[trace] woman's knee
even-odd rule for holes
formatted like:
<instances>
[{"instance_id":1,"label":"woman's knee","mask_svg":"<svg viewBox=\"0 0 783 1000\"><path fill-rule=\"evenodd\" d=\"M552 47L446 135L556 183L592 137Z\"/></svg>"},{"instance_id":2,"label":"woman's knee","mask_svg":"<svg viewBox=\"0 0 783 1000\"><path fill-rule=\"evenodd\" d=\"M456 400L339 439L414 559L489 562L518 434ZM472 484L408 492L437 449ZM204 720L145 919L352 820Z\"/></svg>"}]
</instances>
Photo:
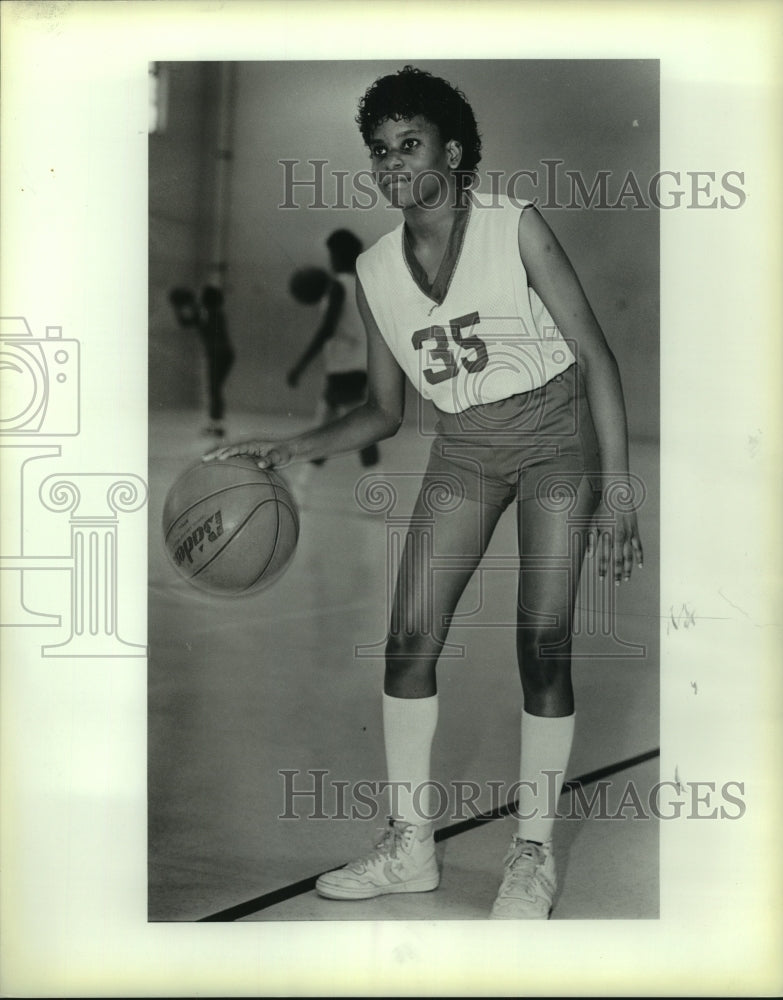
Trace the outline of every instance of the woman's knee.
<instances>
[{"instance_id":1,"label":"woman's knee","mask_svg":"<svg viewBox=\"0 0 783 1000\"><path fill-rule=\"evenodd\" d=\"M440 645L433 636L420 632L414 632L410 633L394 631L388 635L386 646L386 659L389 664L398 664L401 669L408 669L412 666L433 662L437 659Z\"/></svg>"},{"instance_id":2,"label":"woman's knee","mask_svg":"<svg viewBox=\"0 0 783 1000\"><path fill-rule=\"evenodd\" d=\"M436 669L438 649L433 647L431 641L426 641L426 637L411 635L391 635L387 642L387 652L384 682L384 689L387 694L399 697L422 697L434 694L437 690L436 679Z\"/></svg>"},{"instance_id":3,"label":"woman's knee","mask_svg":"<svg viewBox=\"0 0 783 1000\"><path fill-rule=\"evenodd\" d=\"M568 655L570 651L571 639L571 630L570 623L562 616L560 620L553 624L535 625L520 623L517 628L517 647L520 658L530 661L546 660L554 656Z\"/></svg>"},{"instance_id":4,"label":"woman's knee","mask_svg":"<svg viewBox=\"0 0 783 1000\"><path fill-rule=\"evenodd\" d=\"M551 627L539 627L519 628L517 634L517 646L520 672L523 680L538 688L543 688L561 683L562 677L570 675L571 638L568 629Z\"/></svg>"}]
</instances>

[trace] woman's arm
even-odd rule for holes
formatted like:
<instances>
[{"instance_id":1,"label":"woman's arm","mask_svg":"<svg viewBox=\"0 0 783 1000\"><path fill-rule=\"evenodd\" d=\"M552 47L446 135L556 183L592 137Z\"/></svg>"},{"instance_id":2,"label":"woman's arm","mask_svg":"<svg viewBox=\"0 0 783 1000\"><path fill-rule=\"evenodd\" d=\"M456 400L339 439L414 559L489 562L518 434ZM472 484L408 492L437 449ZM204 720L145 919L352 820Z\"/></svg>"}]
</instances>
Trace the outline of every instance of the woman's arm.
<instances>
[{"instance_id":1,"label":"woman's arm","mask_svg":"<svg viewBox=\"0 0 783 1000\"><path fill-rule=\"evenodd\" d=\"M368 398L364 404L339 419L290 439L279 441L247 441L219 448L204 456L205 460L224 459L234 455L247 454L258 458L259 467L285 466L293 462L301 462L341 452L359 450L374 442L394 435L402 422L404 403L404 375L380 333L361 286L357 280L357 304L367 332Z\"/></svg>"},{"instance_id":2,"label":"woman's arm","mask_svg":"<svg viewBox=\"0 0 783 1000\"><path fill-rule=\"evenodd\" d=\"M619 369L570 261L551 230L537 210L531 208L523 212L520 218L518 234L519 252L531 286L540 297L564 337L574 345L577 360L584 377L587 397L599 444L604 491L618 484L625 490L630 490L626 412ZM634 555L641 566L642 554L635 513L631 511L619 519L616 532L614 558L615 581L629 577ZM608 561L607 536L602 539L600 572L604 575Z\"/></svg>"},{"instance_id":3,"label":"woman's arm","mask_svg":"<svg viewBox=\"0 0 783 1000\"><path fill-rule=\"evenodd\" d=\"M288 373L287 382L291 387L295 387L299 379L309 364L320 352L327 341L333 336L342 311L345 299L345 291L342 285L337 281L333 280L330 284L327 307L321 322L310 343L301 357Z\"/></svg>"}]
</instances>

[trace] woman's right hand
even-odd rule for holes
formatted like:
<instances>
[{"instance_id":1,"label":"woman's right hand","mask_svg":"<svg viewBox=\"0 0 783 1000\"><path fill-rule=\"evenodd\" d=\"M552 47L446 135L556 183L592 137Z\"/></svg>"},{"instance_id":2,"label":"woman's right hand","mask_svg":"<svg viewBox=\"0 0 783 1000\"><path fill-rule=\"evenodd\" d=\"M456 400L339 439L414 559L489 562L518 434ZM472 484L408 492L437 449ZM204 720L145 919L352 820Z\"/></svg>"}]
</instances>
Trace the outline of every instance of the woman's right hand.
<instances>
[{"instance_id":1,"label":"woman's right hand","mask_svg":"<svg viewBox=\"0 0 783 1000\"><path fill-rule=\"evenodd\" d=\"M221 461L236 456L249 456L256 459L256 463L260 469L264 469L276 467L281 468L291 463L293 456L293 452L289 443L285 441L263 441L253 440L219 447L205 454L202 460L206 462L211 461Z\"/></svg>"}]
</instances>

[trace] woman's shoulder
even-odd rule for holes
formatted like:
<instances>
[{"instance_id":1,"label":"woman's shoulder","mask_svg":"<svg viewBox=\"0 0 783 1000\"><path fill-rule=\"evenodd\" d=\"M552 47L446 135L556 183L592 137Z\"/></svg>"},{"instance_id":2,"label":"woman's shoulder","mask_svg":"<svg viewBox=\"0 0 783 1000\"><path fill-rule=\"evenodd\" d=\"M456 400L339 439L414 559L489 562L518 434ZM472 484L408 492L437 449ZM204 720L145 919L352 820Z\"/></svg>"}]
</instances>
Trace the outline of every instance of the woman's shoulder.
<instances>
[{"instance_id":1,"label":"woman's shoulder","mask_svg":"<svg viewBox=\"0 0 783 1000\"><path fill-rule=\"evenodd\" d=\"M486 192L470 191L469 197L473 207L485 219L498 219L513 216L516 220L523 211L534 206L535 202L520 199L494 192Z\"/></svg>"},{"instance_id":2,"label":"woman's shoulder","mask_svg":"<svg viewBox=\"0 0 783 1000\"><path fill-rule=\"evenodd\" d=\"M393 230L383 235L357 258L356 265L357 274L360 278L370 269L380 266L388 266L390 260L394 258L396 254L401 254L401 235L403 224L401 224Z\"/></svg>"},{"instance_id":3,"label":"woman's shoulder","mask_svg":"<svg viewBox=\"0 0 783 1000\"><path fill-rule=\"evenodd\" d=\"M492 192L487 194L471 192L472 205L471 210L472 217L469 226L473 241L483 247L487 242L494 247L499 244L506 246L517 241L520 221L524 213L533 203Z\"/></svg>"}]
</instances>

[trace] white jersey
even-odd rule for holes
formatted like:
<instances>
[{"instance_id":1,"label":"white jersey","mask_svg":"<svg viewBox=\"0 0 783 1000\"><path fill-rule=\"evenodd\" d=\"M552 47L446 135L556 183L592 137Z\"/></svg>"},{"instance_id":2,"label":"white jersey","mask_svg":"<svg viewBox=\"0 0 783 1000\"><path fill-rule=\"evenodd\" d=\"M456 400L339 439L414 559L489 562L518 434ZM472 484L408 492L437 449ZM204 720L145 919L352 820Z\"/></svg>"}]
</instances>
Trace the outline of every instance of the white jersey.
<instances>
[{"instance_id":1,"label":"white jersey","mask_svg":"<svg viewBox=\"0 0 783 1000\"><path fill-rule=\"evenodd\" d=\"M521 211L530 204L474 194L450 280L439 303L415 279L404 250L404 223L380 239L357 259L357 273L378 326L394 356L417 390L440 410L455 413L475 405L499 400L538 388L571 366L576 359L543 303L528 283L518 248L518 227Z\"/></svg>"},{"instance_id":2,"label":"white jersey","mask_svg":"<svg viewBox=\"0 0 783 1000\"><path fill-rule=\"evenodd\" d=\"M335 274L335 278L343 287L345 294L342 310L333 334L325 343L323 348L326 373L331 374L366 370L366 333L356 302L356 278L354 274ZM329 297L325 297L323 309L327 307Z\"/></svg>"}]
</instances>

